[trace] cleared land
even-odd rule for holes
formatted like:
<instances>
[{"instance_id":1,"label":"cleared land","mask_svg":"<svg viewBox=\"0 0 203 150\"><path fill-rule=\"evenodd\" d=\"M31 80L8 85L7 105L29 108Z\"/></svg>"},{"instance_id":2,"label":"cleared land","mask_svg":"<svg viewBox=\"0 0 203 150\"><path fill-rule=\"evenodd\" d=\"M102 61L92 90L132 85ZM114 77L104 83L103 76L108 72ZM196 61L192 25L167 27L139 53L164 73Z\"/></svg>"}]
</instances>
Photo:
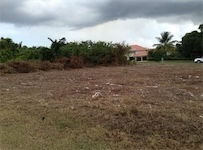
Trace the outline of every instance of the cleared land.
<instances>
[{"instance_id":1,"label":"cleared land","mask_svg":"<svg viewBox=\"0 0 203 150\"><path fill-rule=\"evenodd\" d=\"M0 150L9 150L26 149L33 150L45 149L54 150L80 150L82 149L93 150L152 149L195 149L203 149L203 72L201 64L185 63L180 63L162 64L156 63L152 64L145 63L132 66L88 68L59 71L38 72L23 74L6 74L0 76ZM92 97L97 91L99 96L95 98Z\"/></svg>"}]
</instances>

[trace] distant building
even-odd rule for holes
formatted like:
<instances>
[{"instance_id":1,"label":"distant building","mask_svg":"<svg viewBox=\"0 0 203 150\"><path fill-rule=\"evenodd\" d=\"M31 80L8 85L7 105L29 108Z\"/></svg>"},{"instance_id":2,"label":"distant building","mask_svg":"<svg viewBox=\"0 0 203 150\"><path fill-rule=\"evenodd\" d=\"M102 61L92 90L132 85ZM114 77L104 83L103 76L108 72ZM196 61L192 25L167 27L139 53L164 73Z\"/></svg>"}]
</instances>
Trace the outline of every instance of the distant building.
<instances>
[{"instance_id":1,"label":"distant building","mask_svg":"<svg viewBox=\"0 0 203 150\"><path fill-rule=\"evenodd\" d=\"M130 59L135 58L137 59L135 60L142 61L147 59L148 52L150 49L142 47L143 46L135 45L130 45L130 50L129 55Z\"/></svg>"}]
</instances>

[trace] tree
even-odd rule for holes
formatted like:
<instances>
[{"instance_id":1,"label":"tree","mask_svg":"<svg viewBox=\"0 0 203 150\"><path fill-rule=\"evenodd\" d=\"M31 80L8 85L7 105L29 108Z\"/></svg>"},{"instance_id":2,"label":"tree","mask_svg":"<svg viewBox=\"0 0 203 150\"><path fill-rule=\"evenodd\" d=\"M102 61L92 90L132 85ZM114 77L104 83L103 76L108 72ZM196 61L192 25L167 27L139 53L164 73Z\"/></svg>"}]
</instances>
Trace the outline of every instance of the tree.
<instances>
[{"instance_id":1,"label":"tree","mask_svg":"<svg viewBox=\"0 0 203 150\"><path fill-rule=\"evenodd\" d=\"M161 49L152 49L154 50L150 50L148 53L148 59L151 60L160 61L162 57L163 58L165 56L165 52Z\"/></svg>"},{"instance_id":2,"label":"tree","mask_svg":"<svg viewBox=\"0 0 203 150\"><path fill-rule=\"evenodd\" d=\"M0 62L5 62L9 60L14 59L19 51L18 46L19 45L15 43L11 40L13 39L7 38L5 38L1 37L0 42Z\"/></svg>"},{"instance_id":3,"label":"tree","mask_svg":"<svg viewBox=\"0 0 203 150\"><path fill-rule=\"evenodd\" d=\"M169 56L175 49L175 48L174 44L178 41L172 41L173 35L169 32L166 31L161 33L161 37L156 37L156 39L160 42L157 44L152 45L156 47L151 53L155 53L154 54L150 55L155 57L154 59L158 61L159 60L162 58Z\"/></svg>"},{"instance_id":4,"label":"tree","mask_svg":"<svg viewBox=\"0 0 203 150\"><path fill-rule=\"evenodd\" d=\"M152 45L155 46L156 46L157 49L162 49L166 51L171 51L169 50L174 49L174 43L178 41L171 41L173 37L173 35L169 32L165 31L167 32L162 32L161 35L161 37L156 37L156 39L160 42L157 44Z\"/></svg>"},{"instance_id":5,"label":"tree","mask_svg":"<svg viewBox=\"0 0 203 150\"><path fill-rule=\"evenodd\" d=\"M52 42L51 47L50 49L42 49L42 59L44 60L48 60L52 61L57 58L60 54L60 46L61 48L64 44L65 46L65 43L66 39L64 38L59 39L58 41L56 40L52 40L52 39L48 37L48 39Z\"/></svg>"},{"instance_id":6,"label":"tree","mask_svg":"<svg viewBox=\"0 0 203 150\"><path fill-rule=\"evenodd\" d=\"M202 38L203 32L200 33L196 31L193 31L191 32L184 35L186 36L182 37L182 41L178 48L179 53L183 54L181 55L183 56L190 59L194 59L193 58L202 56L202 51L203 53L202 48L203 48L202 45L202 41L203 43Z\"/></svg>"},{"instance_id":7,"label":"tree","mask_svg":"<svg viewBox=\"0 0 203 150\"><path fill-rule=\"evenodd\" d=\"M30 60L40 60L42 59L42 55L41 51L43 47L34 47L36 46L30 47L29 48L24 46L23 47L19 49L19 52L16 57L15 60L21 60L25 61Z\"/></svg>"},{"instance_id":8,"label":"tree","mask_svg":"<svg viewBox=\"0 0 203 150\"><path fill-rule=\"evenodd\" d=\"M196 57L201 57L203 54L203 31L202 33L203 29L203 24L200 24L198 30L199 28L201 32L195 31L189 32L191 33L186 33L182 38L182 40L178 46L177 48L180 54L186 58L190 59L194 59Z\"/></svg>"},{"instance_id":9,"label":"tree","mask_svg":"<svg viewBox=\"0 0 203 150\"><path fill-rule=\"evenodd\" d=\"M203 24L200 24L198 29L202 32L203 32Z\"/></svg>"}]
</instances>

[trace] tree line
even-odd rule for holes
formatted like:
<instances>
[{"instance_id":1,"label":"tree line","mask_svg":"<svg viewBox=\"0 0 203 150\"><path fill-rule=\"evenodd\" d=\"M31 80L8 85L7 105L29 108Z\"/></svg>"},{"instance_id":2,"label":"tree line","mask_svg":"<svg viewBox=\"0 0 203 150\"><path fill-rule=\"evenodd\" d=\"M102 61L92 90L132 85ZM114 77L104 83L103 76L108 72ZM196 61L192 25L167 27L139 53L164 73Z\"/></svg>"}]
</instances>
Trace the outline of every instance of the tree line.
<instances>
[{"instance_id":1,"label":"tree line","mask_svg":"<svg viewBox=\"0 0 203 150\"><path fill-rule=\"evenodd\" d=\"M41 46L37 47L32 47L22 46L22 42L18 44L13 42L12 39L8 38L3 38L3 36L0 40L0 62L2 63L10 61L30 61L34 60L41 61L48 61L52 62L61 61L66 61L66 63L70 62L71 60L76 59L86 64L99 65L99 64L103 65L114 64L114 65L118 64L126 64L127 62L125 55L128 51L129 50L129 46L127 44L123 43L116 43L99 41L97 42L90 41L72 42L66 42L66 38L62 38L58 40L54 40L50 38L48 38L51 42L51 46L49 47L45 47Z\"/></svg>"},{"instance_id":2,"label":"tree line","mask_svg":"<svg viewBox=\"0 0 203 150\"><path fill-rule=\"evenodd\" d=\"M187 33L183 36L181 41L176 41L172 40L173 36L170 32L162 32L160 37L156 37L159 43L158 44L154 44L155 47L156 48L148 52L148 59L153 60L159 61L162 59L168 59L172 60L183 59L194 59L195 57L199 57L203 56L203 24L200 24L198 30L199 28L199 32L197 31L193 31L189 33Z\"/></svg>"},{"instance_id":3,"label":"tree line","mask_svg":"<svg viewBox=\"0 0 203 150\"><path fill-rule=\"evenodd\" d=\"M71 62L77 61L80 63L96 65L102 65L115 64L113 65L127 64L126 54L129 52L130 47L124 43L116 43L99 41L97 42L90 41L72 42L66 42L66 38L62 38L58 40L54 40L50 38L48 38L51 42L51 47L45 47L41 46L37 47L28 47L22 44L22 42L16 44L12 39L8 38L1 37L0 42L0 63L4 63L10 61L31 61L35 60L40 61L47 61L54 62L59 61L67 64ZM195 57L199 57L203 55L203 23L199 27L199 31L194 31L187 33L183 36L181 41L176 41L172 40L173 36L170 32L162 32L160 37L156 37L159 43L154 45L155 49L149 51L148 56L148 60L153 60L160 61L161 58L166 59L194 59Z\"/></svg>"}]
</instances>

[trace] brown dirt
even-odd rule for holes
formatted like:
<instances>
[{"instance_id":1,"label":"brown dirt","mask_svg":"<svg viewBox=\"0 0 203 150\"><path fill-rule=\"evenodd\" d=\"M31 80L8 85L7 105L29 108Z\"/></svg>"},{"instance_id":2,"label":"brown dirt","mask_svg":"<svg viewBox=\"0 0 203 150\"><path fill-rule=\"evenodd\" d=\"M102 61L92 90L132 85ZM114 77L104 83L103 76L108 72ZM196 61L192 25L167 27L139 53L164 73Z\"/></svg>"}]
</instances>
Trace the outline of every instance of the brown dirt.
<instances>
[{"instance_id":1,"label":"brown dirt","mask_svg":"<svg viewBox=\"0 0 203 150\"><path fill-rule=\"evenodd\" d=\"M203 148L203 89L203 74L202 65L196 64L158 64L140 64L132 66L87 68L70 70L27 73L28 74L8 74L0 76L0 105L1 110L6 109L17 109L41 117L49 117L50 114L49 109L53 109L62 112L70 113L75 119L80 118L89 122L88 128L98 126L106 130L101 138L105 141L112 143L111 149L199 149ZM98 98L91 98L96 92L101 93Z\"/></svg>"}]
</instances>

